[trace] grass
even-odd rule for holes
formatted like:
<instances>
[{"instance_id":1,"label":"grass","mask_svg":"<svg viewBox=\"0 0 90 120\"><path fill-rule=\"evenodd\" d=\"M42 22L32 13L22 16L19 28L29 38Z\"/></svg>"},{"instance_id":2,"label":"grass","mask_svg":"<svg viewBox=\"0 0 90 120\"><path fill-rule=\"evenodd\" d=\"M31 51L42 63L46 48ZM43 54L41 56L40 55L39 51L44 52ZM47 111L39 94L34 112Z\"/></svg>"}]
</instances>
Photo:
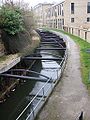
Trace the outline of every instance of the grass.
<instances>
[{"instance_id":1,"label":"grass","mask_svg":"<svg viewBox=\"0 0 90 120\"><path fill-rule=\"evenodd\" d=\"M73 35L64 31L57 29L51 29L58 32L60 32L67 35L76 42L77 46L78 45L80 49L80 55L81 67L82 79L84 84L90 87L90 77L89 79L90 75L89 77L90 69L90 43L87 42L83 39L82 39L79 37ZM44 29L47 30L52 30L50 29Z\"/></svg>"}]
</instances>

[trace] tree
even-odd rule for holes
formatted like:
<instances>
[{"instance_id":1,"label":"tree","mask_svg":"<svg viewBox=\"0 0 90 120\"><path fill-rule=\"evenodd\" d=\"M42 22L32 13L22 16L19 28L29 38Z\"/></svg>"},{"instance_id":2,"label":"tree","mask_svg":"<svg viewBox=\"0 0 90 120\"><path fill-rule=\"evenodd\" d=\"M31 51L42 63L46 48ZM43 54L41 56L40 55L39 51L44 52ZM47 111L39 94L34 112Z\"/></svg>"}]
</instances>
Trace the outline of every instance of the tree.
<instances>
[{"instance_id":1,"label":"tree","mask_svg":"<svg viewBox=\"0 0 90 120\"><path fill-rule=\"evenodd\" d=\"M14 35L22 31L24 31L24 24L23 17L19 8L11 5L9 4L5 4L7 5L3 5L0 10L0 28L1 28L9 34Z\"/></svg>"},{"instance_id":2,"label":"tree","mask_svg":"<svg viewBox=\"0 0 90 120\"><path fill-rule=\"evenodd\" d=\"M16 53L18 52L22 52L24 48L26 48L29 44L30 46L32 41L31 38L32 32L34 28L34 23L33 14L31 10L29 9L28 4L23 5L25 4L23 3L21 4L19 0L19 4L17 1L17 4L12 1L14 0L6 0L8 1L4 4L3 5L0 10L0 27L2 31L2 35L1 33L2 40L4 44L6 52L6 54Z\"/></svg>"}]
</instances>

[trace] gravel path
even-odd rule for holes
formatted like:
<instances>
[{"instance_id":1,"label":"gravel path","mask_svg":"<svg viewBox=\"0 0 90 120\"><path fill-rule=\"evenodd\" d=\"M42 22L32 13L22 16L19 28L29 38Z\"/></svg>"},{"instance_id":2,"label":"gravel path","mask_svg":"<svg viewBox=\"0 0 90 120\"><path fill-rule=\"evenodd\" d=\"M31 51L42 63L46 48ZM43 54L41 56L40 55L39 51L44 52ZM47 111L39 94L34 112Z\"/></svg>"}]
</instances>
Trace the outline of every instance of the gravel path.
<instances>
[{"instance_id":1,"label":"gravel path","mask_svg":"<svg viewBox=\"0 0 90 120\"><path fill-rule=\"evenodd\" d=\"M70 38L66 36L68 43L68 52L69 52L67 64L61 80L54 90L52 94L44 107L36 120L78 120L80 114L82 110L84 114L84 120L90 120L90 96L86 88L82 82L82 80L80 70L80 62L79 49L75 42L70 39Z\"/></svg>"}]
</instances>

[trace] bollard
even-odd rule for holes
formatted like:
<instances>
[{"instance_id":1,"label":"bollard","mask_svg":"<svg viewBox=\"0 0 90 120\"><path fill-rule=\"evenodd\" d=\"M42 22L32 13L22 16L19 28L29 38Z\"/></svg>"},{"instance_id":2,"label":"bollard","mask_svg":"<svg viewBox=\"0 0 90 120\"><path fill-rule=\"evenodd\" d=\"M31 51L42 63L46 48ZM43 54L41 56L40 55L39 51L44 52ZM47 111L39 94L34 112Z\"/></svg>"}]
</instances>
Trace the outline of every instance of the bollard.
<instances>
[{"instance_id":1,"label":"bollard","mask_svg":"<svg viewBox=\"0 0 90 120\"><path fill-rule=\"evenodd\" d=\"M80 115L78 120L83 120L83 110Z\"/></svg>"}]
</instances>

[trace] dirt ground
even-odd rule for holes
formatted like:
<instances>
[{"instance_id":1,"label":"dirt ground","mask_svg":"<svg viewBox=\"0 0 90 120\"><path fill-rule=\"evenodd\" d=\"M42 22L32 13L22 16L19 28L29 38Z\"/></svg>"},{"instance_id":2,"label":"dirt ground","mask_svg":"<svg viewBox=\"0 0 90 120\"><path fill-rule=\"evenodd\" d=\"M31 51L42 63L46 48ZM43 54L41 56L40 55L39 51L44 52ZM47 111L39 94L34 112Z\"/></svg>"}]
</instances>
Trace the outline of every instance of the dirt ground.
<instances>
[{"instance_id":1,"label":"dirt ground","mask_svg":"<svg viewBox=\"0 0 90 120\"><path fill-rule=\"evenodd\" d=\"M46 104L43 108L40 113L36 119L37 120L78 120L79 117L81 113L82 110L84 114L84 120L90 120L90 94L88 92L86 87L82 82L81 74L80 69L80 60L79 49L78 47L73 40L72 41L69 37L65 36L66 40L67 38L68 46L68 58L66 67L64 71L63 76L61 80L54 90L52 94Z\"/></svg>"}]
</instances>

